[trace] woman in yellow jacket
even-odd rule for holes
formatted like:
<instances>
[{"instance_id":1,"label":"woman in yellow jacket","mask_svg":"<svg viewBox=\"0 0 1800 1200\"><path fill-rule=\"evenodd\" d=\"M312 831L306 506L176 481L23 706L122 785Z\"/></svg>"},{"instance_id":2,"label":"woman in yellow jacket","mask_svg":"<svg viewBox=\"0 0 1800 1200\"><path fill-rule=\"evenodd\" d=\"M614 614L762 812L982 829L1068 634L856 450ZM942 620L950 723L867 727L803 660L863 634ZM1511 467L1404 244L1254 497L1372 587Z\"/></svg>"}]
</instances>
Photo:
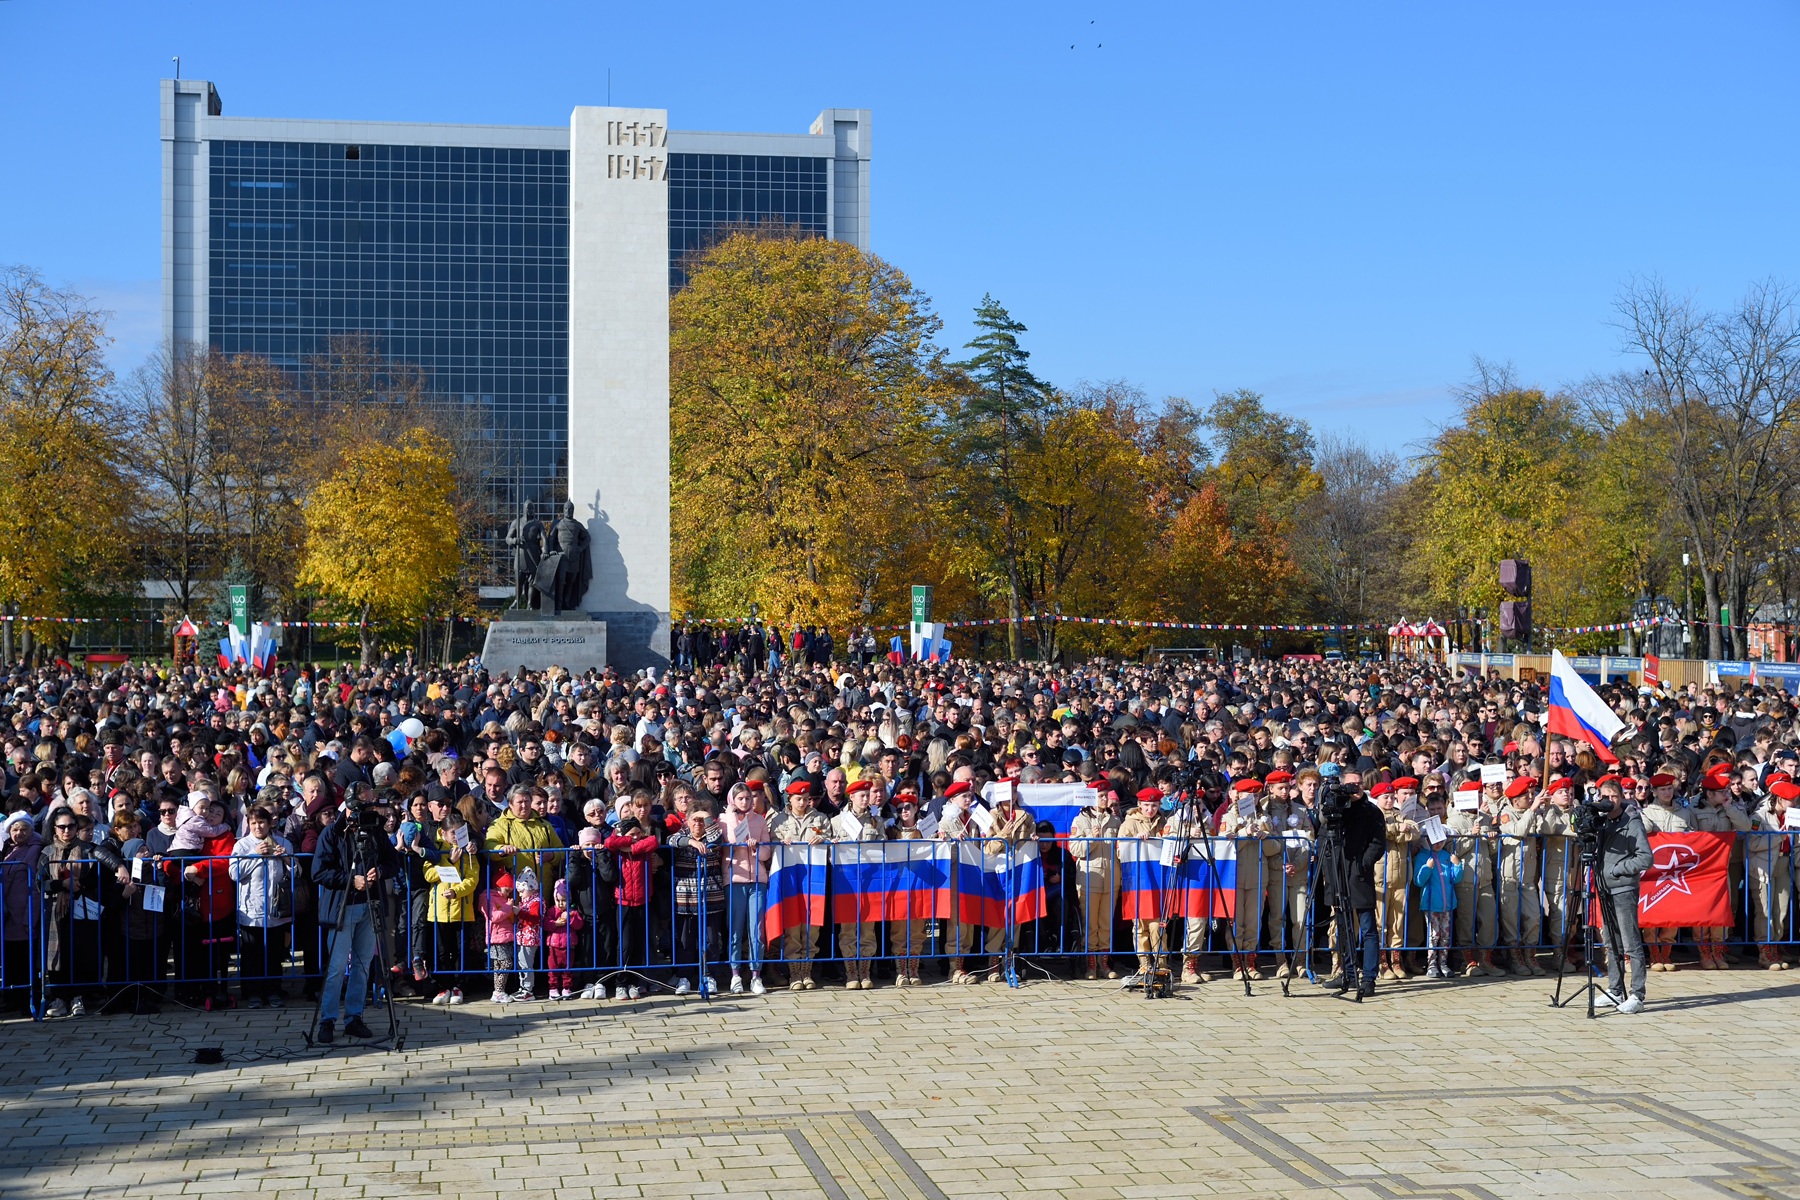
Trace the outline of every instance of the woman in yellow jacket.
<instances>
[{"instance_id":1,"label":"woman in yellow jacket","mask_svg":"<svg viewBox=\"0 0 1800 1200\"><path fill-rule=\"evenodd\" d=\"M422 874L431 889L427 918L432 927L435 958L434 1003L451 1004L461 1000L460 984L467 977L471 981L486 971L487 959L483 943L481 919L473 898L481 882L482 866L471 836L468 849L459 844L456 830L465 824L459 813L451 812L434 837L440 854L437 861L426 865Z\"/></svg>"}]
</instances>

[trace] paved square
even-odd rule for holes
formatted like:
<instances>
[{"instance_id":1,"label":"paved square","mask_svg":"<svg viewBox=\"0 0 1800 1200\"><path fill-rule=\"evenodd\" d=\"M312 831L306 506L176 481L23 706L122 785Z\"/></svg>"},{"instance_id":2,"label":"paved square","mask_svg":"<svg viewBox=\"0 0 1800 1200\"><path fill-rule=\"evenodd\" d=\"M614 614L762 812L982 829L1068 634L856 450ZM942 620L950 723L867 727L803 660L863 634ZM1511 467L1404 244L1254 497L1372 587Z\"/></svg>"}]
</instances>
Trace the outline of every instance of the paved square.
<instances>
[{"instance_id":1,"label":"paved square","mask_svg":"<svg viewBox=\"0 0 1800 1200\"><path fill-rule=\"evenodd\" d=\"M1248 1001L1234 985L1215 981L1154 1003L1098 982L813 992L705 1003L668 997L629 1004L573 1002L510 1010L405 1006L406 1051L308 1050L299 1039L307 1009L170 1016L136 1027L123 1017L5 1025L11 1068L0 1091L0 1192L9 1197L220 1196L252 1192L305 1198L714 1196L910 1200L971 1196L1141 1197L1334 1195L1347 1197L1800 1196L1800 1043L1791 1029L1800 985L1790 975L1741 971L1652 977L1652 1008L1636 1017L1586 1018L1547 1007L1547 980L1502 980L1394 985L1361 1007L1329 998L1303 982L1287 1000L1268 982ZM225 1066L191 1066L193 1048L223 1046ZM252 1060L257 1047L293 1055Z\"/></svg>"}]
</instances>

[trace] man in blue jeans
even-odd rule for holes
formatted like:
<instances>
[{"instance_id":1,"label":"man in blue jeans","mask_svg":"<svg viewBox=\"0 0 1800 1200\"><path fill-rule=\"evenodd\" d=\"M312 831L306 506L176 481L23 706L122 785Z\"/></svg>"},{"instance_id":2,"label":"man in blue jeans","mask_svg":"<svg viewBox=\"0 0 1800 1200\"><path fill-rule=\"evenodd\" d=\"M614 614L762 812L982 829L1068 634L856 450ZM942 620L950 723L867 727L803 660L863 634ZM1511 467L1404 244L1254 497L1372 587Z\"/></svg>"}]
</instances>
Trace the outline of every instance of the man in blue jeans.
<instances>
[{"instance_id":1,"label":"man in blue jeans","mask_svg":"<svg viewBox=\"0 0 1800 1200\"><path fill-rule=\"evenodd\" d=\"M379 881L397 875L401 865L397 854L381 826L380 811L373 806L370 785L353 782L350 786L350 811L323 831L316 846L312 875L319 886L319 925L326 939L327 957L317 1036L321 1044L333 1043L341 999L345 1034L358 1039L374 1036L360 1017L367 998L369 967L377 949L371 898L378 900ZM373 830L360 829L366 813Z\"/></svg>"}]
</instances>

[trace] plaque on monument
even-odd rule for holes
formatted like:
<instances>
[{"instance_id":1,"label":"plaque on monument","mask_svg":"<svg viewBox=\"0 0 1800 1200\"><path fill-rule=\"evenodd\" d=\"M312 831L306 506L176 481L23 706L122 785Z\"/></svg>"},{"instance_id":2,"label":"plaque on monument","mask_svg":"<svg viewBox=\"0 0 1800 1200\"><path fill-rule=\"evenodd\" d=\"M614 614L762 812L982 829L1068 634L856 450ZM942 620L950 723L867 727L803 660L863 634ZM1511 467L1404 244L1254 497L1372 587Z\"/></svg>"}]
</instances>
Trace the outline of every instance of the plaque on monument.
<instances>
[{"instance_id":1,"label":"plaque on monument","mask_svg":"<svg viewBox=\"0 0 1800 1200\"><path fill-rule=\"evenodd\" d=\"M576 675L607 666L607 626L582 614L567 620L536 615L526 620L512 619L510 615L489 625L482 655L483 666L490 672L542 671L552 667L563 667Z\"/></svg>"}]
</instances>

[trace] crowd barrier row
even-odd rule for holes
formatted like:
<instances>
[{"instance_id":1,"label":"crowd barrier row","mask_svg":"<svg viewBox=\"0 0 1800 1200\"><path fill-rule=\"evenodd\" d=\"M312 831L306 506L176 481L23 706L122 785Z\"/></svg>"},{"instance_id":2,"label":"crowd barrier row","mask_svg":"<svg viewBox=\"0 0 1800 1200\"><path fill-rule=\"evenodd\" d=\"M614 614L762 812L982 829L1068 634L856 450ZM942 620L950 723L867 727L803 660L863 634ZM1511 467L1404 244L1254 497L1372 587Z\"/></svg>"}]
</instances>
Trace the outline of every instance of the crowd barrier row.
<instances>
[{"instance_id":1,"label":"crowd barrier row","mask_svg":"<svg viewBox=\"0 0 1800 1200\"><path fill-rule=\"evenodd\" d=\"M454 884L429 880L422 858L404 855L405 870L373 892L385 956L418 991L458 988L480 1000L500 973L504 989L575 990L594 984L649 986L776 965L790 970L866 971L872 964L915 979L921 960L992 971L1010 947L1035 967L1102 958L1128 968L1141 953L1297 955L1302 971L1326 945L1329 923L1313 900L1319 861L1314 842L1292 834L1285 838L1060 838L1003 847L993 840L721 845L721 863L676 880L671 845L654 851L648 903L623 905L614 898L617 859L600 848L464 856ZM332 929L321 926L308 855L172 856L140 860L129 888L91 856L56 864L0 862L0 995L12 999L85 995L89 1005L133 999L134 985L208 1008L226 1002L233 983L242 998L278 996L292 980L314 992L324 973ZM1568 837L1484 837L1481 867L1465 861L1454 913L1453 949L1537 951L1581 942L1578 844ZM1728 874L1732 924L1726 936L1678 939L1793 945L1796 889L1789 834L1735 833ZM1385 949L1426 950L1424 907L1409 857L1376 866L1377 926ZM529 866L540 881L538 937L504 942L489 937L487 894L496 877ZM554 918L557 880L567 881L572 919L559 931ZM731 882L755 858L767 856L769 882ZM82 887L73 897L59 885L72 874Z\"/></svg>"}]
</instances>

